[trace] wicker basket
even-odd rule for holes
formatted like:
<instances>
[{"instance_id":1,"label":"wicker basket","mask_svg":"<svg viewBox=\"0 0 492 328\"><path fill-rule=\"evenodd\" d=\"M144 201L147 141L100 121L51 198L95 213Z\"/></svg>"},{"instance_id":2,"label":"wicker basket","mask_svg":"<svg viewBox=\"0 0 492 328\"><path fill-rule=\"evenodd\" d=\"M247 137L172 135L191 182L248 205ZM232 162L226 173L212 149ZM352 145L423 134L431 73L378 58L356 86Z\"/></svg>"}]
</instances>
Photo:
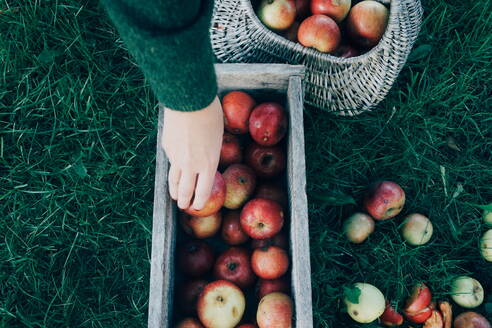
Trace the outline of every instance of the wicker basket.
<instances>
[{"instance_id":1,"label":"wicker basket","mask_svg":"<svg viewBox=\"0 0 492 328\"><path fill-rule=\"evenodd\" d=\"M307 68L306 77L304 82L306 103L342 115L355 115L371 109L385 97L405 63L419 32L422 15L420 0L402 0L380 1L390 6L390 15L387 29L380 43L365 54L351 58L340 58L311 49L290 41L266 28L257 18L250 0L216 0L211 32L212 44L216 56L220 62L252 62L302 64Z\"/></svg>"}]
</instances>

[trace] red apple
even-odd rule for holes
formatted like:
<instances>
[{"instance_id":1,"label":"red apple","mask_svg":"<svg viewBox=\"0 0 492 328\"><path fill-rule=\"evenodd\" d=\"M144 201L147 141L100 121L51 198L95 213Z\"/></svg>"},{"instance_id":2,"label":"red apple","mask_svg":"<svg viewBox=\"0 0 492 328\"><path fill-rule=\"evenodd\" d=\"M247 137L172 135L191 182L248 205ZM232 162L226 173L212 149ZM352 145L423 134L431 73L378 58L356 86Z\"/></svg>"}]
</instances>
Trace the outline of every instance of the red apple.
<instances>
[{"instance_id":1,"label":"red apple","mask_svg":"<svg viewBox=\"0 0 492 328\"><path fill-rule=\"evenodd\" d=\"M267 247L272 246L276 246L285 249L287 249L289 244L286 233L281 232L270 238L264 239L252 239L251 244L251 248L253 249Z\"/></svg>"},{"instance_id":2,"label":"red apple","mask_svg":"<svg viewBox=\"0 0 492 328\"><path fill-rule=\"evenodd\" d=\"M454 321L454 328L491 328L491 325L489 321L484 317L482 315L475 312L464 312L457 316Z\"/></svg>"},{"instance_id":3,"label":"red apple","mask_svg":"<svg viewBox=\"0 0 492 328\"><path fill-rule=\"evenodd\" d=\"M224 206L229 209L238 209L251 197L256 185L256 176L252 169L245 165L239 164L233 164L224 171L223 176L226 186L226 196Z\"/></svg>"},{"instance_id":4,"label":"red apple","mask_svg":"<svg viewBox=\"0 0 492 328\"><path fill-rule=\"evenodd\" d=\"M296 10L297 18L299 19L303 19L310 15L310 0L295 0Z\"/></svg>"},{"instance_id":5,"label":"red apple","mask_svg":"<svg viewBox=\"0 0 492 328\"><path fill-rule=\"evenodd\" d=\"M267 102L259 105L254 108L249 119L249 131L253 139L259 144L265 146L274 146L284 137L287 131L288 120L284 109L279 103Z\"/></svg>"},{"instance_id":6,"label":"red apple","mask_svg":"<svg viewBox=\"0 0 492 328\"><path fill-rule=\"evenodd\" d=\"M253 324L243 324L239 326L236 327L239 328L257 328L257 326Z\"/></svg>"},{"instance_id":7,"label":"red apple","mask_svg":"<svg viewBox=\"0 0 492 328\"><path fill-rule=\"evenodd\" d=\"M198 316L202 324L207 328L230 327L236 326L241 320L244 313L245 305L245 298L243 293L239 287L228 281L224 280L220 280L207 284L198 299L197 308Z\"/></svg>"},{"instance_id":8,"label":"red apple","mask_svg":"<svg viewBox=\"0 0 492 328\"><path fill-rule=\"evenodd\" d=\"M189 234L196 238L201 239L212 237L219 229L221 224L222 218L221 211L218 212L206 217L197 217L181 212L180 215L180 221L184 231Z\"/></svg>"},{"instance_id":9,"label":"red apple","mask_svg":"<svg viewBox=\"0 0 492 328\"><path fill-rule=\"evenodd\" d=\"M391 304L387 302L385 310L379 319L380 319L381 323L387 326L398 326L402 324L404 319L402 315L395 311L395 310L391 305Z\"/></svg>"},{"instance_id":10,"label":"red apple","mask_svg":"<svg viewBox=\"0 0 492 328\"><path fill-rule=\"evenodd\" d=\"M264 25L273 30L279 31L284 30L290 27L294 21L296 17L296 5L294 0L262 0L258 8L257 15Z\"/></svg>"},{"instance_id":11,"label":"red apple","mask_svg":"<svg viewBox=\"0 0 492 328\"><path fill-rule=\"evenodd\" d=\"M225 129L229 132L235 134L244 134L248 132L249 124L249 117L253 108L255 107L256 103L252 97L246 93L241 91L232 91L225 95L222 100L222 107L224 114L224 119Z\"/></svg>"},{"instance_id":12,"label":"red apple","mask_svg":"<svg viewBox=\"0 0 492 328\"><path fill-rule=\"evenodd\" d=\"M333 19L324 15L314 15L305 19L301 24L298 31L298 39L301 44L306 47L312 47L323 53L333 52L339 45L341 38L341 33L339 27Z\"/></svg>"},{"instance_id":13,"label":"red apple","mask_svg":"<svg viewBox=\"0 0 492 328\"><path fill-rule=\"evenodd\" d=\"M255 198L261 198L270 199L275 201L279 203L284 209L288 207L288 199L286 191L279 186L274 184L267 183L263 183L256 188Z\"/></svg>"},{"instance_id":14,"label":"red apple","mask_svg":"<svg viewBox=\"0 0 492 328\"><path fill-rule=\"evenodd\" d=\"M224 216L222 227L222 238L227 244L232 245L239 245L244 243L249 240L249 236L243 231L240 222L240 211L229 211Z\"/></svg>"},{"instance_id":15,"label":"red apple","mask_svg":"<svg viewBox=\"0 0 492 328\"><path fill-rule=\"evenodd\" d=\"M204 327L197 319L191 318L187 318L183 320L175 327L178 328L204 328Z\"/></svg>"},{"instance_id":16,"label":"red apple","mask_svg":"<svg viewBox=\"0 0 492 328\"><path fill-rule=\"evenodd\" d=\"M240 163L242 160L242 154L240 145L239 141L237 137L229 133L225 132L223 136L223 141L220 154L220 158L219 165L222 167L226 167L232 164Z\"/></svg>"},{"instance_id":17,"label":"red apple","mask_svg":"<svg viewBox=\"0 0 492 328\"><path fill-rule=\"evenodd\" d=\"M360 55L360 53L357 49L350 45L346 44L341 44L336 50L334 53L334 55L338 57L345 58L355 57Z\"/></svg>"},{"instance_id":18,"label":"red apple","mask_svg":"<svg viewBox=\"0 0 492 328\"><path fill-rule=\"evenodd\" d=\"M256 287L256 292L259 299L261 299L268 294L275 292L278 292L287 293L289 289L289 285L286 279L282 278L278 278L280 279L259 279L259 280Z\"/></svg>"},{"instance_id":19,"label":"red apple","mask_svg":"<svg viewBox=\"0 0 492 328\"><path fill-rule=\"evenodd\" d=\"M393 217L400 213L405 203L405 194L402 188L396 183L389 181L380 181L371 185L364 199L363 204L366 211L376 220L385 220Z\"/></svg>"},{"instance_id":20,"label":"red apple","mask_svg":"<svg viewBox=\"0 0 492 328\"><path fill-rule=\"evenodd\" d=\"M198 277L208 272L212 268L214 261L214 255L212 250L210 246L206 243L202 241L198 240L192 240L185 243L178 248L177 254L178 266L181 271L193 277Z\"/></svg>"},{"instance_id":21,"label":"red apple","mask_svg":"<svg viewBox=\"0 0 492 328\"><path fill-rule=\"evenodd\" d=\"M444 323L443 318L441 314L438 310L433 310L432 313L432 315L426 320L424 325L423 328L444 328Z\"/></svg>"},{"instance_id":22,"label":"red apple","mask_svg":"<svg viewBox=\"0 0 492 328\"><path fill-rule=\"evenodd\" d=\"M283 150L278 146L268 147L259 145L253 142L247 149L245 155L246 164L250 166L255 172L258 177L263 178L272 178L277 176L285 170L286 164L286 160Z\"/></svg>"},{"instance_id":23,"label":"red apple","mask_svg":"<svg viewBox=\"0 0 492 328\"><path fill-rule=\"evenodd\" d=\"M216 173L211 193L211 195L202 210L196 210L191 207L185 210L185 212L193 216L202 217L206 217L218 212L223 205L225 200L226 192L226 186L224 180L222 176L218 171Z\"/></svg>"},{"instance_id":24,"label":"red apple","mask_svg":"<svg viewBox=\"0 0 492 328\"><path fill-rule=\"evenodd\" d=\"M286 295L282 293L271 293L262 298L258 306L257 315L257 323L260 328L292 328L292 316L293 312L291 299Z\"/></svg>"},{"instance_id":25,"label":"red apple","mask_svg":"<svg viewBox=\"0 0 492 328\"><path fill-rule=\"evenodd\" d=\"M317 14L322 14L326 15L330 17L339 23L346 17L351 7L351 0L311 0L311 12L316 15Z\"/></svg>"},{"instance_id":26,"label":"red apple","mask_svg":"<svg viewBox=\"0 0 492 328\"><path fill-rule=\"evenodd\" d=\"M214 274L216 279L221 279L230 281L243 289L247 288L253 285L256 278L251 268L250 257L249 251L243 248L237 247L232 247L221 254L216 261L214 268Z\"/></svg>"},{"instance_id":27,"label":"red apple","mask_svg":"<svg viewBox=\"0 0 492 328\"><path fill-rule=\"evenodd\" d=\"M406 318L411 322L416 323L418 324L423 323L429 318L430 318L434 310L432 306L429 306L425 308L418 312L411 313L407 312L404 312Z\"/></svg>"},{"instance_id":28,"label":"red apple","mask_svg":"<svg viewBox=\"0 0 492 328\"><path fill-rule=\"evenodd\" d=\"M269 246L271 247L259 248L254 250L251 258L251 262L252 268L256 275L264 279L276 279L280 277L286 273L289 266L289 259L287 254L285 250L276 246Z\"/></svg>"},{"instance_id":29,"label":"red apple","mask_svg":"<svg viewBox=\"0 0 492 328\"><path fill-rule=\"evenodd\" d=\"M431 304L432 295L430 289L423 283L419 283L413 287L412 292L409 298L406 303L404 310L407 313L417 313L427 307Z\"/></svg>"},{"instance_id":30,"label":"red apple","mask_svg":"<svg viewBox=\"0 0 492 328\"><path fill-rule=\"evenodd\" d=\"M370 0L365 0L352 7L347 19L347 29L349 34L354 41L361 46L367 48L375 46L380 40L385 32L389 16L389 11L384 5L376 1Z\"/></svg>"},{"instance_id":31,"label":"red apple","mask_svg":"<svg viewBox=\"0 0 492 328\"><path fill-rule=\"evenodd\" d=\"M297 42L297 35L300 24L298 21L295 21L291 26L291 27L284 32L284 37L289 40L293 42Z\"/></svg>"},{"instance_id":32,"label":"red apple","mask_svg":"<svg viewBox=\"0 0 492 328\"><path fill-rule=\"evenodd\" d=\"M281 206L277 203L271 200L259 198L257 198L248 202L241 211L240 220L241 226L244 232L251 237L257 239L264 239L272 237L280 231L284 222L284 215Z\"/></svg>"},{"instance_id":33,"label":"red apple","mask_svg":"<svg viewBox=\"0 0 492 328\"><path fill-rule=\"evenodd\" d=\"M176 293L178 303L181 311L189 315L192 315L196 313L196 305L198 297L207 283L205 280L193 280L181 284Z\"/></svg>"}]
</instances>

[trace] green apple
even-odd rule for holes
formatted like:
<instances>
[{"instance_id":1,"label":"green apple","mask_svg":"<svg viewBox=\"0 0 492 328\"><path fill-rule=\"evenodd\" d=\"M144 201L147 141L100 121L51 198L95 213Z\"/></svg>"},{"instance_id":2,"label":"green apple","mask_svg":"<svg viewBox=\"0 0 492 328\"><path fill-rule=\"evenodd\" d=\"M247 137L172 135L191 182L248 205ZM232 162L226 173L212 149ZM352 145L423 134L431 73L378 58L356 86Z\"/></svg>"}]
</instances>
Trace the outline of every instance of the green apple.
<instances>
[{"instance_id":1,"label":"green apple","mask_svg":"<svg viewBox=\"0 0 492 328\"><path fill-rule=\"evenodd\" d=\"M453 280L451 287L451 296L454 301L459 305L465 308L473 308L477 307L482 304L484 297L484 291L482 286L479 281L475 279L468 276L460 276Z\"/></svg>"},{"instance_id":2,"label":"green apple","mask_svg":"<svg viewBox=\"0 0 492 328\"><path fill-rule=\"evenodd\" d=\"M492 227L492 211L486 210L484 210L483 213L483 219L485 224ZM488 205L488 206L492 206L492 203Z\"/></svg>"},{"instance_id":3,"label":"green apple","mask_svg":"<svg viewBox=\"0 0 492 328\"><path fill-rule=\"evenodd\" d=\"M485 260L489 262L492 262L492 229L489 229L489 230L485 232L481 239L480 243L481 253Z\"/></svg>"},{"instance_id":4,"label":"green apple","mask_svg":"<svg viewBox=\"0 0 492 328\"><path fill-rule=\"evenodd\" d=\"M345 296L344 301L347 307L347 312L352 319L360 323L369 323L375 320L382 315L385 310L385 298L381 291L376 287L367 283L355 283Z\"/></svg>"}]
</instances>

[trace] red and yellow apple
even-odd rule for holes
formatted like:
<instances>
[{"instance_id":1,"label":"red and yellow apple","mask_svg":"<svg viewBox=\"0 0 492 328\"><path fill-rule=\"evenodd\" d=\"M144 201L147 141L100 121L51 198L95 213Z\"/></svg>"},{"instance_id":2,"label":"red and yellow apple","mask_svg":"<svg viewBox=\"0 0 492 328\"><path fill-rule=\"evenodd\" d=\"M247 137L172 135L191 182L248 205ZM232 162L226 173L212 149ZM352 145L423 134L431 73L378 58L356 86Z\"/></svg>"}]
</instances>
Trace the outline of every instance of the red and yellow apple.
<instances>
[{"instance_id":1,"label":"red and yellow apple","mask_svg":"<svg viewBox=\"0 0 492 328\"><path fill-rule=\"evenodd\" d=\"M330 53L337 49L341 39L341 33L339 27L333 19L324 15L314 15L305 19L301 24L298 31L298 39L301 44L306 47L312 47L323 53Z\"/></svg>"},{"instance_id":2,"label":"red and yellow apple","mask_svg":"<svg viewBox=\"0 0 492 328\"><path fill-rule=\"evenodd\" d=\"M294 0L262 0L258 8L257 13L258 17L265 26L273 30L278 31L284 30L290 27L294 21L296 17L296 4Z\"/></svg>"},{"instance_id":3,"label":"red and yellow apple","mask_svg":"<svg viewBox=\"0 0 492 328\"><path fill-rule=\"evenodd\" d=\"M423 283L419 283L413 287L412 292L410 296L407 300L404 310L405 317L410 321L414 323L424 323L431 315L435 307L432 303L431 305L432 295L429 288Z\"/></svg>"},{"instance_id":4,"label":"red and yellow apple","mask_svg":"<svg viewBox=\"0 0 492 328\"><path fill-rule=\"evenodd\" d=\"M477 307L481 305L484 299L484 290L480 282L477 280L468 276L459 276L452 281L451 288L451 296L455 303L465 308L473 308Z\"/></svg>"},{"instance_id":5,"label":"red and yellow apple","mask_svg":"<svg viewBox=\"0 0 492 328\"><path fill-rule=\"evenodd\" d=\"M257 239L264 239L272 237L280 231L284 223L284 215L281 206L276 202L268 199L256 198L257 199L250 200L243 208L241 212L240 219L241 226L244 232L252 238Z\"/></svg>"},{"instance_id":6,"label":"red and yellow apple","mask_svg":"<svg viewBox=\"0 0 492 328\"><path fill-rule=\"evenodd\" d=\"M385 308L385 309L383 313L379 318L382 324L386 326L397 326L402 325L403 321L404 321L403 316L394 309L388 301Z\"/></svg>"},{"instance_id":7,"label":"red and yellow apple","mask_svg":"<svg viewBox=\"0 0 492 328\"><path fill-rule=\"evenodd\" d=\"M492 229L489 229L489 230L485 232L480 241L480 247L481 253L484 259L489 262L492 262Z\"/></svg>"},{"instance_id":8,"label":"red and yellow apple","mask_svg":"<svg viewBox=\"0 0 492 328\"><path fill-rule=\"evenodd\" d=\"M224 171L223 176L226 186L226 195L223 207L230 209L238 209L248 200L254 191L256 184L256 176L252 169L245 165L239 164L233 164Z\"/></svg>"},{"instance_id":9,"label":"red and yellow apple","mask_svg":"<svg viewBox=\"0 0 492 328\"><path fill-rule=\"evenodd\" d=\"M389 181L381 181L375 183L370 186L368 191L365 196L363 203L365 209L375 220L384 220L392 218L401 212L405 202L405 194L402 188L396 183Z\"/></svg>"},{"instance_id":10,"label":"red and yellow apple","mask_svg":"<svg viewBox=\"0 0 492 328\"><path fill-rule=\"evenodd\" d=\"M268 146L273 146L280 142L287 132L288 120L284 109L280 104L272 102L266 102L268 103L263 103L255 107L252 112L249 119L249 131L251 136L259 145Z\"/></svg>"},{"instance_id":11,"label":"red and yellow apple","mask_svg":"<svg viewBox=\"0 0 492 328\"><path fill-rule=\"evenodd\" d=\"M267 295L262 298L258 306L257 315L257 321L259 328L292 328L292 318L293 312L291 299L286 294L275 292Z\"/></svg>"},{"instance_id":12,"label":"red and yellow apple","mask_svg":"<svg viewBox=\"0 0 492 328\"><path fill-rule=\"evenodd\" d=\"M416 213L408 215L405 219L401 231L402 231L402 235L407 242L412 245L417 246L426 244L432 236L433 232L433 226L430 220L426 216Z\"/></svg>"},{"instance_id":13,"label":"red and yellow apple","mask_svg":"<svg viewBox=\"0 0 492 328\"><path fill-rule=\"evenodd\" d=\"M278 292L287 293L289 289L289 285L286 279L284 278L279 278L277 279L259 279L257 284L256 287L256 293L259 299L261 299L268 294L275 292Z\"/></svg>"},{"instance_id":14,"label":"red and yellow apple","mask_svg":"<svg viewBox=\"0 0 492 328\"><path fill-rule=\"evenodd\" d=\"M214 254L212 248L208 244L203 241L199 240L193 240L186 242L178 247L177 258L178 266L182 272L190 276L194 277L198 277L203 275L208 272L212 268L214 261Z\"/></svg>"},{"instance_id":15,"label":"red and yellow apple","mask_svg":"<svg viewBox=\"0 0 492 328\"><path fill-rule=\"evenodd\" d=\"M180 222L182 226L184 231L194 237L199 239L203 239L211 237L220 229L222 218L221 211L218 212L206 217L195 217L183 212L180 213Z\"/></svg>"},{"instance_id":16,"label":"red and yellow apple","mask_svg":"<svg viewBox=\"0 0 492 328\"><path fill-rule=\"evenodd\" d=\"M253 285L256 279L256 278L251 268L251 264L250 259L251 255L249 251L243 248L237 247L233 247L223 252L218 258L214 266L214 275L216 279L220 279L227 280L235 284L241 288L245 289Z\"/></svg>"},{"instance_id":17,"label":"red and yellow apple","mask_svg":"<svg viewBox=\"0 0 492 328\"><path fill-rule=\"evenodd\" d=\"M241 148L239 141L237 137L227 132L225 132L223 136L223 141L221 149L220 156L219 165L224 168L232 164L241 163L242 159L242 155Z\"/></svg>"},{"instance_id":18,"label":"red and yellow apple","mask_svg":"<svg viewBox=\"0 0 492 328\"><path fill-rule=\"evenodd\" d=\"M271 247L260 248L254 249L251 259L251 265L253 270L255 274L261 278L266 279L275 279L279 278L285 274L289 266L289 258L285 250L276 246L269 246Z\"/></svg>"},{"instance_id":19,"label":"red and yellow apple","mask_svg":"<svg viewBox=\"0 0 492 328\"><path fill-rule=\"evenodd\" d=\"M230 245L239 245L244 243L248 241L249 237L242 229L240 222L240 210L236 211L230 211L225 214L223 219L221 235L223 240Z\"/></svg>"},{"instance_id":20,"label":"red and yellow apple","mask_svg":"<svg viewBox=\"0 0 492 328\"><path fill-rule=\"evenodd\" d=\"M234 134L244 134L248 132L249 126L249 117L253 108L255 107L256 103L254 99L247 93L240 91L232 91L225 95L222 100L222 107L224 115L224 124L227 131Z\"/></svg>"},{"instance_id":21,"label":"red and yellow apple","mask_svg":"<svg viewBox=\"0 0 492 328\"><path fill-rule=\"evenodd\" d=\"M193 281L188 281L182 284L177 290L176 294L178 303L182 312L189 315L192 315L196 313L196 306L198 297L203 290L206 284L207 286L207 281L203 280L191 280Z\"/></svg>"},{"instance_id":22,"label":"red and yellow apple","mask_svg":"<svg viewBox=\"0 0 492 328\"><path fill-rule=\"evenodd\" d=\"M474 312L463 312L455 318L454 323L454 328L491 328L491 324L490 323L485 317L478 313Z\"/></svg>"},{"instance_id":23,"label":"red and yellow apple","mask_svg":"<svg viewBox=\"0 0 492 328\"><path fill-rule=\"evenodd\" d=\"M191 207L185 210L185 212L193 216L200 217L206 217L218 212L223 205L225 200L226 192L226 187L225 182L222 176L219 172L216 172L213 185L212 187L211 194L204 207L200 210L196 210Z\"/></svg>"},{"instance_id":24,"label":"red and yellow apple","mask_svg":"<svg viewBox=\"0 0 492 328\"><path fill-rule=\"evenodd\" d=\"M347 239L354 243L361 243L366 240L369 235L374 232L375 227L375 223L373 219L367 214L359 212L354 214L345 220L343 227L344 234L346 235Z\"/></svg>"},{"instance_id":25,"label":"red and yellow apple","mask_svg":"<svg viewBox=\"0 0 492 328\"><path fill-rule=\"evenodd\" d=\"M387 8L382 4L373 0L365 0L353 6L348 15L347 22L347 29L350 36L359 46L367 48L372 47L379 43L380 40L384 34L388 22L389 12Z\"/></svg>"},{"instance_id":26,"label":"red and yellow apple","mask_svg":"<svg viewBox=\"0 0 492 328\"><path fill-rule=\"evenodd\" d=\"M286 166L286 157L281 147L277 146L270 147L268 146L262 146L252 142L245 152L245 163L253 169L258 177L263 178L274 178L284 171Z\"/></svg>"},{"instance_id":27,"label":"red and yellow apple","mask_svg":"<svg viewBox=\"0 0 492 328\"><path fill-rule=\"evenodd\" d=\"M323 14L330 17L339 23L346 17L350 10L351 6L351 0L311 0L311 10L312 14Z\"/></svg>"},{"instance_id":28,"label":"red and yellow apple","mask_svg":"<svg viewBox=\"0 0 492 328\"><path fill-rule=\"evenodd\" d=\"M386 306L385 298L378 288L368 283L355 283L352 287L352 289L359 289L360 294L356 302L351 297L345 296L344 300L349 316L355 321L361 323L369 323L377 319L384 313Z\"/></svg>"}]
</instances>

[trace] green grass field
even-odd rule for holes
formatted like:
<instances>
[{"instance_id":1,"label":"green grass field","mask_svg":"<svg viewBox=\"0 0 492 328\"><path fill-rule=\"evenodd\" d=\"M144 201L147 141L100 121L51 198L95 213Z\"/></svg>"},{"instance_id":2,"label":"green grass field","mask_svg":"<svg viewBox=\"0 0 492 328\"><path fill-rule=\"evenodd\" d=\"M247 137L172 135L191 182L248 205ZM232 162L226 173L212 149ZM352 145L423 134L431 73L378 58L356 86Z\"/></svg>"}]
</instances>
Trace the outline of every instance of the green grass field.
<instances>
[{"instance_id":1,"label":"green grass field","mask_svg":"<svg viewBox=\"0 0 492 328\"><path fill-rule=\"evenodd\" d=\"M153 97L117 35L96 1L54 0L4 0L0 5L0 327L145 327L147 310L157 113ZM427 0L425 4L424 26L414 52L387 98L374 112L351 118L336 117L308 108L305 113L306 144L310 220L314 314L317 327L356 327L342 311L340 300L343 285L363 280L375 285L401 306L413 283L427 281L437 299L446 299L450 281L456 274L468 274L480 280L488 293L488 303L477 310L492 318L492 264L484 261L479 254L478 239L485 229L480 218L481 211L474 204L492 203L492 82L492 6L490 1ZM434 223L435 235L429 244L417 248L406 246L398 232L401 218L377 224L376 232L362 245L350 245L341 235L341 221L357 207L350 204L352 199L358 200L365 186L379 177L399 182L407 192L406 213L417 211L428 214ZM448 146L451 137L459 148Z\"/></svg>"}]
</instances>

